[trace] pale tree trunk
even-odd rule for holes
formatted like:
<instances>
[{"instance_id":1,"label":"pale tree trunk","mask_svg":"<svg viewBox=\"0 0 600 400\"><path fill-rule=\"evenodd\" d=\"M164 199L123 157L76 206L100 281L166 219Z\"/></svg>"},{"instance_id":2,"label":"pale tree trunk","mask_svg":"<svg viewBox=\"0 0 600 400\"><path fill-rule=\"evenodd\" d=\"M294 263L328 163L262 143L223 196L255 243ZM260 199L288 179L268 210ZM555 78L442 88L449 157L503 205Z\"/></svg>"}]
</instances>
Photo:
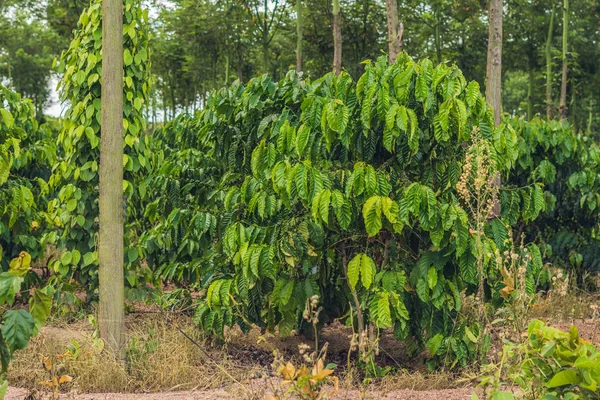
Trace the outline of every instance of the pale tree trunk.
<instances>
[{"instance_id":1,"label":"pale tree trunk","mask_svg":"<svg viewBox=\"0 0 600 400\"><path fill-rule=\"evenodd\" d=\"M494 114L494 121L496 127L501 123L502 100L501 95L502 50L502 32L503 0L490 0L488 21L489 29L486 75L486 100L492 107ZM496 195L492 212L494 216L499 216L501 211L501 203ZM501 185L501 178L499 173L496 173L493 184L499 188ZM479 277L483 280L483 275Z\"/></svg>"},{"instance_id":2,"label":"pale tree trunk","mask_svg":"<svg viewBox=\"0 0 600 400\"><path fill-rule=\"evenodd\" d=\"M118 359L123 360L125 355L124 293L124 274L123 267L124 255L123 234L124 229L123 206L123 40L122 32L123 18L123 0L102 0L102 52L101 129L99 192L99 233L98 246L99 268L99 315L98 320L100 335Z\"/></svg>"},{"instance_id":3,"label":"pale tree trunk","mask_svg":"<svg viewBox=\"0 0 600 400\"><path fill-rule=\"evenodd\" d=\"M546 109L547 117L549 120L553 118L552 95L552 53L551 55L552 45L554 24L555 12L555 7L553 4L549 28L547 37L545 53L546 61Z\"/></svg>"},{"instance_id":4,"label":"pale tree trunk","mask_svg":"<svg viewBox=\"0 0 600 400\"><path fill-rule=\"evenodd\" d=\"M486 81L486 99L492 107L494 111L494 116L495 124L499 125L501 121L501 82L502 60L502 28L503 6L503 0L491 0L489 11L489 36L487 58Z\"/></svg>"},{"instance_id":5,"label":"pale tree trunk","mask_svg":"<svg viewBox=\"0 0 600 400\"><path fill-rule=\"evenodd\" d=\"M387 18L388 37L389 59L390 64L394 63L398 55L401 51L402 43L402 36L403 26L399 24L397 0L386 0Z\"/></svg>"},{"instance_id":6,"label":"pale tree trunk","mask_svg":"<svg viewBox=\"0 0 600 400\"><path fill-rule=\"evenodd\" d=\"M296 72L302 72L303 60L303 23L302 16L303 12L302 7L302 0L297 0L296 10L297 14L297 37L296 60Z\"/></svg>"},{"instance_id":7,"label":"pale tree trunk","mask_svg":"<svg viewBox=\"0 0 600 400\"><path fill-rule=\"evenodd\" d=\"M569 0L564 0L563 13L563 26L562 49L562 71L561 88L559 106L560 119L564 121L567 116L567 86L568 64L567 56L568 44L568 35L569 13Z\"/></svg>"},{"instance_id":8,"label":"pale tree trunk","mask_svg":"<svg viewBox=\"0 0 600 400\"><path fill-rule=\"evenodd\" d=\"M589 110L587 126L587 134L590 135L591 133L592 126L593 120L593 98L590 94L589 103Z\"/></svg>"},{"instance_id":9,"label":"pale tree trunk","mask_svg":"<svg viewBox=\"0 0 600 400\"><path fill-rule=\"evenodd\" d=\"M533 53L530 52L528 66L528 75L529 81L528 85L527 104L527 117L528 121L531 121L533 117L533 87L535 82L534 73L534 65Z\"/></svg>"},{"instance_id":10,"label":"pale tree trunk","mask_svg":"<svg viewBox=\"0 0 600 400\"><path fill-rule=\"evenodd\" d=\"M341 74L342 60L342 45L341 22L340 7L339 0L333 0L333 26L334 48L333 72L337 75Z\"/></svg>"},{"instance_id":11,"label":"pale tree trunk","mask_svg":"<svg viewBox=\"0 0 600 400\"><path fill-rule=\"evenodd\" d=\"M435 21L434 40L436 52L436 59L437 63L442 63L442 50L441 27L441 13L440 8L441 6L439 2L436 2L434 15Z\"/></svg>"}]
</instances>

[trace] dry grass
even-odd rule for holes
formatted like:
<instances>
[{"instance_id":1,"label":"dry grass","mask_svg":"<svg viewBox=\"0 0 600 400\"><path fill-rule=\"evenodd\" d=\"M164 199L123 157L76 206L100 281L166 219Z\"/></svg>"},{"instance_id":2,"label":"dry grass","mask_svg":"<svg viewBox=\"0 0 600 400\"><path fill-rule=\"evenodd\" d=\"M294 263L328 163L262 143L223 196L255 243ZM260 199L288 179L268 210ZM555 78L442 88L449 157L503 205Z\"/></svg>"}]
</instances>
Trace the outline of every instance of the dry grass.
<instances>
[{"instance_id":1,"label":"dry grass","mask_svg":"<svg viewBox=\"0 0 600 400\"><path fill-rule=\"evenodd\" d=\"M77 355L64 357L59 373L73 376L73 385L62 389L83 393L99 393L122 392L133 393L226 388L234 397L239 399L262 398L261 394L278 384L277 379L269 378L273 350L277 349L286 358L298 364L297 351L299 343L313 344L299 335L283 339L275 335L254 329L246 336L237 329L228 330L224 342L208 342L188 318L151 314L128 315L128 344L127 348L128 364L124 367L97 348L98 342L93 339L94 328L86 319L73 322L58 318L51 321L24 351L18 352L9 370L9 381L19 386L30 389L40 389L39 381L49 379L41 364L41 355L50 356L66 353L68 344L76 343L79 348ZM384 394L399 390L437 390L463 388L468 386L467 372L460 376L447 372L429 373L422 368L417 371L401 369L368 385L363 382L364 374L354 366L346 368L348 340L351 329L338 323L324 329L321 336L322 342L329 342L328 361L339 364L336 374L340 379L340 387L349 392L367 392L375 390ZM549 320L556 324L569 323L578 319L582 321L590 315L590 304L599 304L598 296L568 294L562 297L552 296L541 297L527 317ZM385 332L380 343L386 350L387 362L396 369L408 365L414 366L416 361L407 359L402 345ZM594 326L588 323L581 327L592 333ZM179 326L196 344L184 336L178 329ZM470 370L471 377L478 374Z\"/></svg>"},{"instance_id":2,"label":"dry grass","mask_svg":"<svg viewBox=\"0 0 600 400\"><path fill-rule=\"evenodd\" d=\"M129 343L127 348L128 362L126 368L97 348L97 343L92 338L93 330L89 327L62 328L50 327L43 328L39 336L33 340L25 351L18 352L9 370L9 381L26 388L39 388L39 382L49 378L41 365L41 355L52 356L65 353L71 341L75 341L79 347L78 355L64 357L59 373L74 377L73 388L79 392L147 392L171 390L212 389L228 386L244 379L253 374L252 368L240 368L232 363L224 352L210 349L194 327L183 320L168 322L163 318L151 317L130 319L128 330ZM174 328L174 324L181 325L183 330L195 341L208 350L210 355L203 351Z\"/></svg>"},{"instance_id":3,"label":"dry grass","mask_svg":"<svg viewBox=\"0 0 600 400\"><path fill-rule=\"evenodd\" d=\"M61 389L81 393L99 393L122 392L134 393L227 388L239 398L262 398L260 394L270 389L277 379L269 378L271 355L274 348L296 360L297 346L300 342L312 343L299 336L284 339L255 329L247 336L236 330L229 331L224 344L209 343L187 318L169 318L159 315L147 314L128 316L128 363L126 368L97 348L99 343L93 339L94 329L89 322L66 323L60 319L53 320L52 325L44 327L38 337L34 338L25 351L18 352L9 370L9 380L20 387L41 390L39 382L49 378L41 363L42 355L51 357L66 353L68 344L76 343L80 350L73 356L64 356L59 373L72 376L74 380L72 386ZM376 381L373 385L362 385L361 371L353 367L346 371L341 364L336 374L340 379L340 386L347 390L380 390L389 391L401 389L445 389L458 387L454 375L443 373L427 373L403 371ZM323 340L330 342L331 354L347 354L347 328L337 324L324 330ZM176 327L180 327L196 344L186 338Z\"/></svg>"},{"instance_id":4,"label":"dry grass","mask_svg":"<svg viewBox=\"0 0 600 400\"><path fill-rule=\"evenodd\" d=\"M544 297L540 297L539 299L529 312L528 319L539 319L549 321L556 323L569 322L578 319L586 319L591 317L592 313L591 304L600 305L600 299L598 294L580 293L576 293L576 289L571 289L563 296L559 296L552 293Z\"/></svg>"},{"instance_id":5,"label":"dry grass","mask_svg":"<svg viewBox=\"0 0 600 400\"><path fill-rule=\"evenodd\" d=\"M449 372L442 371L438 372L424 372L402 370L396 374L391 374L386 376L379 381L377 385L378 389L383 393L388 393L393 391L406 389L418 391L433 390L439 390L461 388L468 386L468 380Z\"/></svg>"}]
</instances>

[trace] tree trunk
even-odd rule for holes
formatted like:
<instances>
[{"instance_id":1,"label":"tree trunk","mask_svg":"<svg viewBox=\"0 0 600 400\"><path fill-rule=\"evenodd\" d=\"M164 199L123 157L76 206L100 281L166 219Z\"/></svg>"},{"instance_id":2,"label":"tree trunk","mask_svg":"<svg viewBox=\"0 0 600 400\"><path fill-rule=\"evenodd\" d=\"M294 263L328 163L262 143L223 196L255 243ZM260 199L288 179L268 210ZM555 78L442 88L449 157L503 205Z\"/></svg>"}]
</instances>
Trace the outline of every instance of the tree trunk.
<instances>
[{"instance_id":1,"label":"tree trunk","mask_svg":"<svg viewBox=\"0 0 600 400\"><path fill-rule=\"evenodd\" d=\"M549 28L547 37L545 53L546 61L546 109L547 117L550 121L553 117L552 100L552 54L551 56L553 34L555 13L555 7L553 4Z\"/></svg>"},{"instance_id":2,"label":"tree trunk","mask_svg":"<svg viewBox=\"0 0 600 400\"><path fill-rule=\"evenodd\" d=\"M533 117L533 87L535 82L534 75L534 63L533 54L534 53L530 52L528 67L528 74L529 82L528 86L527 103L527 117L528 121L531 121Z\"/></svg>"},{"instance_id":3,"label":"tree trunk","mask_svg":"<svg viewBox=\"0 0 600 400\"><path fill-rule=\"evenodd\" d=\"M101 136L99 190L99 233L98 246L99 268L99 315L98 319L100 335L118 359L125 360L124 289L124 257L123 178L123 38L122 34L123 16L123 0L102 0L102 68L103 72L101 94Z\"/></svg>"},{"instance_id":4,"label":"tree trunk","mask_svg":"<svg viewBox=\"0 0 600 400\"><path fill-rule=\"evenodd\" d=\"M341 20L339 0L333 0L333 26L334 48L333 72L337 75L341 74L342 58L342 43L341 24Z\"/></svg>"},{"instance_id":5,"label":"tree trunk","mask_svg":"<svg viewBox=\"0 0 600 400\"><path fill-rule=\"evenodd\" d=\"M577 132L579 127L578 128L577 113L577 92L573 84L571 87L571 119L573 128L575 132Z\"/></svg>"},{"instance_id":6,"label":"tree trunk","mask_svg":"<svg viewBox=\"0 0 600 400\"><path fill-rule=\"evenodd\" d=\"M567 116L567 86L568 64L567 56L568 44L568 35L569 13L569 0L564 0L563 13L563 26L562 49L562 68L561 91L560 95L559 108L560 118L563 122Z\"/></svg>"},{"instance_id":7,"label":"tree trunk","mask_svg":"<svg viewBox=\"0 0 600 400\"><path fill-rule=\"evenodd\" d=\"M501 82L502 60L502 28L503 6L503 0L491 0L489 11L489 33L487 59L486 80L486 99L492 107L494 111L494 116L495 124L499 125L501 121Z\"/></svg>"},{"instance_id":8,"label":"tree trunk","mask_svg":"<svg viewBox=\"0 0 600 400\"><path fill-rule=\"evenodd\" d=\"M593 120L593 98L590 94L589 103L589 112L587 124L587 134L590 135L591 133L592 126Z\"/></svg>"},{"instance_id":9,"label":"tree trunk","mask_svg":"<svg viewBox=\"0 0 600 400\"><path fill-rule=\"evenodd\" d=\"M501 82L502 60L502 32L503 0L490 0L488 21L489 29L486 75L486 100L492 107L494 114L494 122L497 127L501 122ZM501 211L501 203L496 195L492 212L493 216L499 216ZM493 183L496 187L501 187L501 178L499 173L496 173Z\"/></svg>"},{"instance_id":10,"label":"tree trunk","mask_svg":"<svg viewBox=\"0 0 600 400\"><path fill-rule=\"evenodd\" d=\"M167 104L166 95L166 91L163 87L162 93L163 119L163 125L167 123L168 121L168 115Z\"/></svg>"},{"instance_id":11,"label":"tree trunk","mask_svg":"<svg viewBox=\"0 0 600 400\"><path fill-rule=\"evenodd\" d=\"M297 37L296 60L296 71L301 73L303 64L303 26L302 13L303 13L302 6L302 0L297 0L296 10L297 14Z\"/></svg>"},{"instance_id":12,"label":"tree trunk","mask_svg":"<svg viewBox=\"0 0 600 400\"><path fill-rule=\"evenodd\" d=\"M386 0L387 18L388 38L389 56L389 60L390 64L394 63L398 55L401 51L401 41L402 29L399 24L397 0Z\"/></svg>"},{"instance_id":13,"label":"tree trunk","mask_svg":"<svg viewBox=\"0 0 600 400\"><path fill-rule=\"evenodd\" d=\"M171 106L171 119L175 119L176 115L176 108L175 91L174 84L171 80L170 86Z\"/></svg>"},{"instance_id":14,"label":"tree trunk","mask_svg":"<svg viewBox=\"0 0 600 400\"><path fill-rule=\"evenodd\" d=\"M442 63L442 55L441 32L440 27L441 21L441 17L440 6L439 1L435 7L435 27L434 38L436 53L436 59L437 63Z\"/></svg>"},{"instance_id":15,"label":"tree trunk","mask_svg":"<svg viewBox=\"0 0 600 400\"><path fill-rule=\"evenodd\" d=\"M263 73L268 73L269 71L269 61L268 54L269 48L268 39L264 37L263 38L262 48L263 54L263 69L264 69Z\"/></svg>"}]
</instances>

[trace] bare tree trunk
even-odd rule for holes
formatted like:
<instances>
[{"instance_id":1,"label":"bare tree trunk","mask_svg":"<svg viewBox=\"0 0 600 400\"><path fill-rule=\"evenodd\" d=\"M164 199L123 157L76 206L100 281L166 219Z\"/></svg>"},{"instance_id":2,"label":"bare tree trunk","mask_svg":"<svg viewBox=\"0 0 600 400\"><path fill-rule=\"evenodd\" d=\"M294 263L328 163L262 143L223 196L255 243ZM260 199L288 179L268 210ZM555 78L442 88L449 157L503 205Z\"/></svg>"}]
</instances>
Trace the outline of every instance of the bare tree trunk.
<instances>
[{"instance_id":1,"label":"bare tree trunk","mask_svg":"<svg viewBox=\"0 0 600 400\"><path fill-rule=\"evenodd\" d=\"M528 85L527 104L527 117L528 121L531 121L533 117L533 87L535 82L534 75L534 65L533 53L530 52L529 60L528 65L528 75L529 81Z\"/></svg>"},{"instance_id":2,"label":"bare tree trunk","mask_svg":"<svg viewBox=\"0 0 600 400\"><path fill-rule=\"evenodd\" d=\"M491 0L489 11L489 33L487 59L486 82L486 99L493 109L494 113L495 124L499 125L501 121L501 82L502 60L502 28L503 6L503 0Z\"/></svg>"},{"instance_id":3,"label":"bare tree trunk","mask_svg":"<svg viewBox=\"0 0 600 400\"><path fill-rule=\"evenodd\" d=\"M119 359L124 360L125 352L124 296L124 273L123 269L124 253L123 237L124 233L123 202L123 59L123 38L122 34L123 14L123 0L102 0L102 71L103 69L101 96L101 140L99 190L99 242L98 246L99 268L99 326L100 336Z\"/></svg>"},{"instance_id":4,"label":"bare tree trunk","mask_svg":"<svg viewBox=\"0 0 600 400\"><path fill-rule=\"evenodd\" d=\"M501 122L501 111L502 107L501 90L502 54L502 32L503 0L490 0L488 21L489 29L486 75L486 100L492 107L494 114L494 122L497 127ZM496 195L492 212L493 216L499 216L501 211L501 203ZM496 173L493 184L497 187L501 187L501 178L499 173Z\"/></svg>"},{"instance_id":5,"label":"bare tree trunk","mask_svg":"<svg viewBox=\"0 0 600 400\"><path fill-rule=\"evenodd\" d=\"M229 78L229 55L226 55L225 73L225 86L229 85L228 84Z\"/></svg>"},{"instance_id":6,"label":"bare tree trunk","mask_svg":"<svg viewBox=\"0 0 600 400\"><path fill-rule=\"evenodd\" d=\"M303 22L302 17L303 13L302 6L302 0L297 0L296 10L297 14L297 37L296 60L296 69L297 73L302 71L303 57Z\"/></svg>"},{"instance_id":7,"label":"bare tree trunk","mask_svg":"<svg viewBox=\"0 0 600 400\"><path fill-rule=\"evenodd\" d=\"M550 121L553 117L552 100L552 54L551 56L553 34L554 26L555 10L555 6L553 4L549 28L547 37L545 53L546 61L546 107L547 117Z\"/></svg>"},{"instance_id":8,"label":"bare tree trunk","mask_svg":"<svg viewBox=\"0 0 600 400\"><path fill-rule=\"evenodd\" d=\"M440 6L439 2L436 2L434 15L435 19L435 23L434 40L436 51L436 59L437 63L442 63L442 49L441 28L440 30L441 22L441 15Z\"/></svg>"},{"instance_id":9,"label":"bare tree trunk","mask_svg":"<svg viewBox=\"0 0 600 400\"><path fill-rule=\"evenodd\" d=\"M593 98L590 94L589 103L589 110L587 126L587 134L590 135L591 133L592 126L593 120Z\"/></svg>"},{"instance_id":10,"label":"bare tree trunk","mask_svg":"<svg viewBox=\"0 0 600 400\"><path fill-rule=\"evenodd\" d=\"M337 75L341 74L342 60L342 43L341 24L341 20L339 0L333 0L333 26L334 48L333 72Z\"/></svg>"},{"instance_id":11,"label":"bare tree trunk","mask_svg":"<svg viewBox=\"0 0 600 400\"><path fill-rule=\"evenodd\" d=\"M401 51L402 44L401 40L403 28L399 23L398 12L397 0L386 0L387 18L388 38L389 56L389 60L390 64L394 63L398 55Z\"/></svg>"},{"instance_id":12,"label":"bare tree trunk","mask_svg":"<svg viewBox=\"0 0 600 400\"><path fill-rule=\"evenodd\" d=\"M568 44L568 35L569 13L569 0L564 0L563 15L563 26L562 49L562 70L561 91L560 96L559 107L560 119L564 121L567 116L567 86L568 64L567 56Z\"/></svg>"}]
</instances>

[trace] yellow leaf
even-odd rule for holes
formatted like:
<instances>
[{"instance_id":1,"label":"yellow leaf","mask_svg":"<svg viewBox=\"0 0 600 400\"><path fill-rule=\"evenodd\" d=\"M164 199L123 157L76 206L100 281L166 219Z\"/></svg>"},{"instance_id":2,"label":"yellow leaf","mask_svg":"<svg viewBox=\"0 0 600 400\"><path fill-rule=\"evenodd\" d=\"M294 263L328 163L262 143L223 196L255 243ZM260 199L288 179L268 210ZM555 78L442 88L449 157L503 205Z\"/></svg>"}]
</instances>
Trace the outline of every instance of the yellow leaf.
<instances>
[{"instance_id":1,"label":"yellow leaf","mask_svg":"<svg viewBox=\"0 0 600 400\"><path fill-rule=\"evenodd\" d=\"M29 271L31 262L31 255L23 250L19 255L19 256L10 261L9 267L10 266L9 272L14 275L20 276L24 276Z\"/></svg>"},{"instance_id":2,"label":"yellow leaf","mask_svg":"<svg viewBox=\"0 0 600 400\"><path fill-rule=\"evenodd\" d=\"M317 382L316 383L324 379L328 376L332 374L333 374L334 371L329 369L324 369L315 375L313 375L313 379Z\"/></svg>"},{"instance_id":3,"label":"yellow leaf","mask_svg":"<svg viewBox=\"0 0 600 400\"><path fill-rule=\"evenodd\" d=\"M285 381L286 380L291 381L294 379L296 371L295 367L289 362L285 365L285 366L280 368L279 371L282 375Z\"/></svg>"},{"instance_id":4,"label":"yellow leaf","mask_svg":"<svg viewBox=\"0 0 600 400\"><path fill-rule=\"evenodd\" d=\"M52 381L43 381L38 383L40 384L38 385L49 386L47 387L52 387L54 386Z\"/></svg>"},{"instance_id":5,"label":"yellow leaf","mask_svg":"<svg viewBox=\"0 0 600 400\"><path fill-rule=\"evenodd\" d=\"M59 384L68 383L72 382L73 378L72 377L67 375L64 375L59 378Z\"/></svg>"},{"instance_id":6,"label":"yellow leaf","mask_svg":"<svg viewBox=\"0 0 600 400\"><path fill-rule=\"evenodd\" d=\"M42 362L43 366L46 371L51 371L52 367L52 362L49 357L46 357L42 355Z\"/></svg>"},{"instance_id":7,"label":"yellow leaf","mask_svg":"<svg viewBox=\"0 0 600 400\"><path fill-rule=\"evenodd\" d=\"M312 375L314 376L320 373L324 368L324 364L322 360L323 359L319 359L315 365L313 366Z\"/></svg>"}]
</instances>

